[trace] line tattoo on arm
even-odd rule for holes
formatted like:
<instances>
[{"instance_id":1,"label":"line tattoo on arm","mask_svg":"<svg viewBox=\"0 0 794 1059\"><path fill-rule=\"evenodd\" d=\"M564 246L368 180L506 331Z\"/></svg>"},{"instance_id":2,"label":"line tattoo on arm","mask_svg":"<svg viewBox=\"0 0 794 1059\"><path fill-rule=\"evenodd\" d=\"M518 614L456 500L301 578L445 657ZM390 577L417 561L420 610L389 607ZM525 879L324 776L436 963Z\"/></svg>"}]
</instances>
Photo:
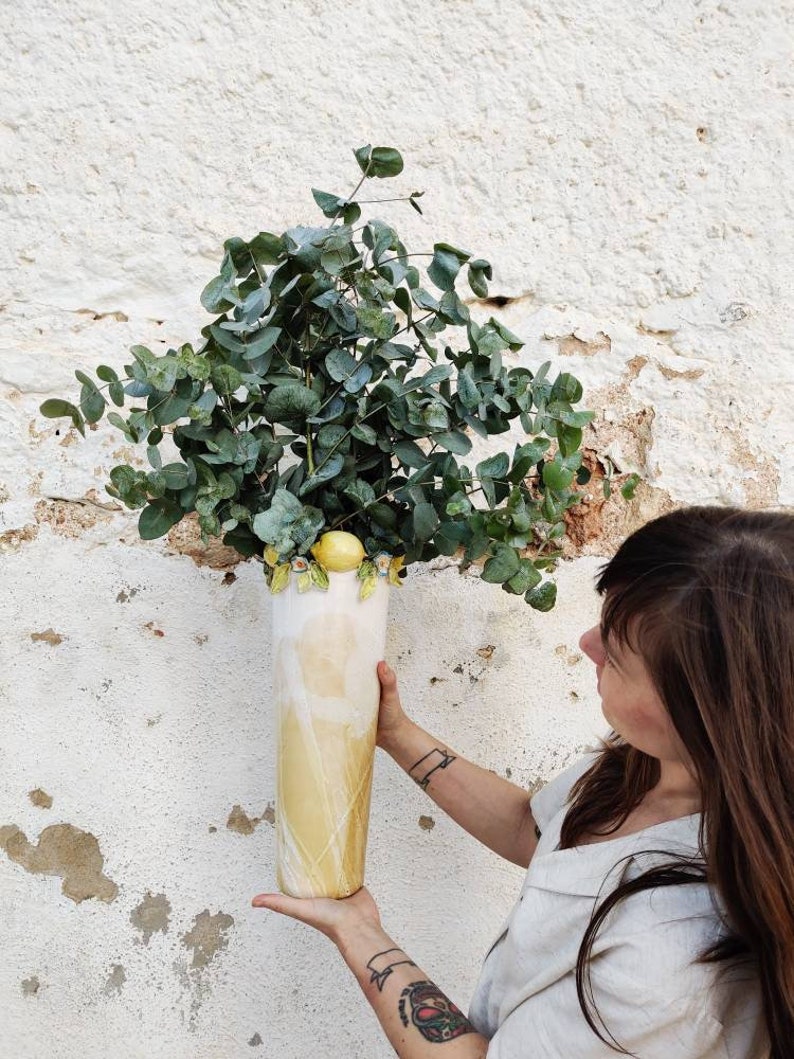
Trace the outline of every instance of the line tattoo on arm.
<instances>
[{"instance_id":1,"label":"line tattoo on arm","mask_svg":"<svg viewBox=\"0 0 794 1059\"><path fill-rule=\"evenodd\" d=\"M445 750L440 748L435 748L420 759L409 769L408 773L422 789L426 790L433 773L439 769L446 769L456 758ZM415 770L419 770L415 776Z\"/></svg>"},{"instance_id":2,"label":"line tattoo on arm","mask_svg":"<svg viewBox=\"0 0 794 1059\"><path fill-rule=\"evenodd\" d=\"M375 983L379 991L382 992L385 982L396 966L406 965L417 966L400 948L392 948L374 955L367 963L367 968L371 973L370 983Z\"/></svg>"},{"instance_id":3,"label":"line tattoo on arm","mask_svg":"<svg viewBox=\"0 0 794 1059\"><path fill-rule=\"evenodd\" d=\"M425 1039L432 1043L442 1043L476 1031L457 1006L445 996L435 984L427 980L412 983L402 991L398 1007L400 1018L404 1026L414 1025Z\"/></svg>"}]
</instances>

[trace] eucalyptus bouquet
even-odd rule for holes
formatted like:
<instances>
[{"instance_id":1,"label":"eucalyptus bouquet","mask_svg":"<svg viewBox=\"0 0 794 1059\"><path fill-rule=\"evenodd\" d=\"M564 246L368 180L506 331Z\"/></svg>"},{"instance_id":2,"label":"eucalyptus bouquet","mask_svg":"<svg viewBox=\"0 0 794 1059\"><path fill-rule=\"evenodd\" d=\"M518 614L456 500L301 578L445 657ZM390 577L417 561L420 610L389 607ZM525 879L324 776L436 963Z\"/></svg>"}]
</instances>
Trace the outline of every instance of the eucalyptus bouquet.
<instances>
[{"instance_id":1,"label":"eucalyptus bouquet","mask_svg":"<svg viewBox=\"0 0 794 1059\"><path fill-rule=\"evenodd\" d=\"M566 510L577 503L590 474L582 463L582 429L594 413L577 408L583 388L571 374L507 366L504 356L520 349L522 342L495 318L476 324L457 288L463 276L474 299L487 299L490 263L446 242L436 242L427 254L409 253L394 227L380 219L363 220L359 192L366 181L397 177L404 165L397 149L367 145L354 152L361 176L350 195L311 191L325 223L226 241L219 273L201 292L201 304L213 317L195 346L188 343L159 354L135 345L122 379L107 364L75 375L82 388L77 404L54 398L40 407L47 417L69 416L78 431L105 418L132 443L145 442L149 469L125 463L111 469L107 493L140 512L138 527L143 539L158 538L194 511L204 536L218 536L244 556L262 556L270 585L276 591L295 568L306 587L328 585L318 542L329 530L352 534L361 542L359 577L371 585L386 556L392 581L406 565L440 556L459 556L461 569L483 559L482 577L544 611L554 606L555 584L543 578L558 557ZM472 438L506 433L517 418L527 440L469 466ZM419 191L403 199L421 213Z\"/></svg>"}]
</instances>

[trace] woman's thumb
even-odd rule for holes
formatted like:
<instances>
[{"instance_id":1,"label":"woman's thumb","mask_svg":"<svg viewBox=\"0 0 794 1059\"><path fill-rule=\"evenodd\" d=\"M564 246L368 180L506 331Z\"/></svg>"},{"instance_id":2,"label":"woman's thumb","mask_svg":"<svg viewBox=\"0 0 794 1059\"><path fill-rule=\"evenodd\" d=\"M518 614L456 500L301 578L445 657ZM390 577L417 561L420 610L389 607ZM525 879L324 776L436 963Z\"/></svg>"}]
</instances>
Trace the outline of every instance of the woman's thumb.
<instances>
[{"instance_id":1,"label":"woman's thumb","mask_svg":"<svg viewBox=\"0 0 794 1059\"><path fill-rule=\"evenodd\" d=\"M396 674L384 660L378 663L378 675L381 685L382 697L385 701L399 703L397 688Z\"/></svg>"}]
</instances>

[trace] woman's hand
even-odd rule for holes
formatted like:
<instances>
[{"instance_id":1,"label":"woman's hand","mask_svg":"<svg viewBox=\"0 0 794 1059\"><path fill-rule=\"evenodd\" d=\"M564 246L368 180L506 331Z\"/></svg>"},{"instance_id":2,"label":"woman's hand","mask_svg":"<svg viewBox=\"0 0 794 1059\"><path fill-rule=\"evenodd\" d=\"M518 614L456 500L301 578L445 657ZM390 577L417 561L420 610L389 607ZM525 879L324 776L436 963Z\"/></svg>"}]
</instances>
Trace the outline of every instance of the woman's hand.
<instances>
[{"instance_id":1,"label":"woman's hand","mask_svg":"<svg viewBox=\"0 0 794 1059\"><path fill-rule=\"evenodd\" d=\"M353 895L344 899L321 898L296 898L278 893L261 894L253 898L252 905L258 908L265 908L288 916L315 928L328 937L338 946L364 927L380 927L380 916L374 900L366 888L362 888Z\"/></svg>"},{"instance_id":2,"label":"woman's hand","mask_svg":"<svg viewBox=\"0 0 794 1059\"><path fill-rule=\"evenodd\" d=\"M397 687L397 678L394 672L385 661L380 661L377 666L377 673L381 688L380 704L376 739L377 745L385 749L392 745L398 737L400 732L409 720L402 707Z\"/></svg>"}]
</instances>

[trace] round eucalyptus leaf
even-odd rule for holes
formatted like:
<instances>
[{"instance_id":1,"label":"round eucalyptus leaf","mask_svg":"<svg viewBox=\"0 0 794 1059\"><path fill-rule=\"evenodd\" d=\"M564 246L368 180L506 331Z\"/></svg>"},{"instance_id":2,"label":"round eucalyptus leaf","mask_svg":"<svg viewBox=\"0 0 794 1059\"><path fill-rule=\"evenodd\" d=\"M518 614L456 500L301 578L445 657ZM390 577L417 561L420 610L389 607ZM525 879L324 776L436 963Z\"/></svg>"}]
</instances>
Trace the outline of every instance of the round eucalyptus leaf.
<instances>
[{"instance_id":1,"label":"round eucalyptus leaf","mask_svg":"<svg viewBox=\"0 0 794 1059\"><path fill-rule=\"evenodd\" d=\"M264 405L264 412L267 419L272 423L287 424L305 419L316 414L319 410L322 402L319 396L312 390L300 384L290 384L275 387L268 396Z\"/></svg>"},{"instance_id":2,"label":"round eucalyptus leaf","mask_svg":"<svg viewBox=\"0 0 794 1059\"><path fill-rule=\"evenodd\" d=\"M568 488L572 483L574 479L574 472L562 466L556 461L545 462L543 466L542 476L544 484L554 491L562 491Z\"/></svg>"},{"instance_id":3,"label":"round eucalyptus leaf","mask_svg":"<svg viewBox=\"0 0 794 1059\"><path fill-rule=\"evenodd\" d=\"M424 501L417 504L413 513L413 526L415 538L419 541L429 541L439 524L439 517L432 504Z\"/></svg>"},{"instance_id":4,"label":"round eucalyptus leaf","mask_svg":"<svg viewBox=\"0 0 794 1059\"><path fill-rule=\"evenodd\" d=\"M502 584L516 575L520 568L520 558L515 549L505 544L495 544L493 557L488 559L484 565L481 576L485 582Z\"/></svg>"},{"instance_id":5,"label":"round eucalyptus leaf","mask_svg":"<svg viewBox=\"0 0 794 1059\"><path fill-rule=\"evenodd\" d=\"M557 585L553 582L547 581L529 590L525 595L525 601L534 609L541 612L546 612L552 610L555 604L557 595Z\"/></svg>"},{"instance_id":6,"label":"round eucalyptus leaf","mask_svg":"<svg viewBox=\"0 0 794 1059\"><path fill-rule=\"evenodd\" d=\"M162 499L156 499L149 502L143 509L139 517L138 526L140 537L144 540L153 540L164 536L182 517L183 513L181 507L170 500Z\"/></svg>"}]
</instances>

